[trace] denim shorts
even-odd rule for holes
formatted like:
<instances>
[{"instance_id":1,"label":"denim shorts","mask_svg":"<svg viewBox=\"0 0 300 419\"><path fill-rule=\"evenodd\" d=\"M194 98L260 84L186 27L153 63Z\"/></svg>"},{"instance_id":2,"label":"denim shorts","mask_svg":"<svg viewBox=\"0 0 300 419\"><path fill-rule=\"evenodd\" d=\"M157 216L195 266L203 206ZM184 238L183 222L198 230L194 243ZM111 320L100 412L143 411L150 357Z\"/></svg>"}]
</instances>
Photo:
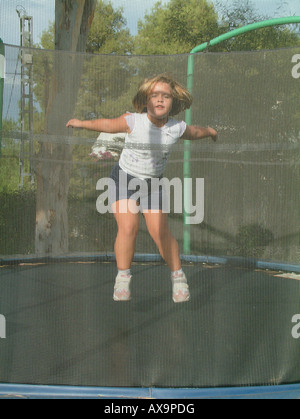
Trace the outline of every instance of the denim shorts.
<instances>
[{"instance_id":1,"label":"denim shorts","mask_svg":"<svg viewBox=\"0 0 300 419\"><path fill-rule=\"evenodd\" d=\"M149 210L163 210L163 198L165 195L165 189L162 183L157 182L162 178L146 179L139 179L129 174L122 170L118 163L113 168L110 178L115 182L115 188L111 188L109 195L110 204L112 204L122 200L135 200L141 211L142 212Z\"/></svg>"}]
</instances>

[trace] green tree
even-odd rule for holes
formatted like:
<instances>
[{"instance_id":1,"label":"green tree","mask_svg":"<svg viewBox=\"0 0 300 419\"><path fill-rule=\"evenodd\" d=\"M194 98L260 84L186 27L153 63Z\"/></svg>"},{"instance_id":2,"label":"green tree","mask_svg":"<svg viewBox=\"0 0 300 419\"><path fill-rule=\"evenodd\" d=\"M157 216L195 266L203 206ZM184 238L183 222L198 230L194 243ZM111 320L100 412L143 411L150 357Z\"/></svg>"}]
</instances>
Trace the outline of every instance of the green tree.
<instances>
[{"instance_id":1,"label":"green tree","mask_svg":"<svg viewBox=\"0 0 300 419\"><path fill-rule=\"evenodd\" d=\"M19 185L19 147L17 142L13 141L9 138L5 138L5 133L17 131L18 125L15 121L11 120L3 120L3 130L2 157L0 160L0 192L11 193L17 190Z\"/></svg>"},{"instance_id":2,"label":"green tree","mask_svg":"<svg viewBox=\"0 0 300 419\"><path fill-rule=\"evenodd\" d=\"M129 30L126 26L127 22L123 15L123 8L115 9L110 0L98 0L93 21L89 35L87 45L87 52L95 55L86 56L84 63L84 76L81 81L81 87L76 108L76 114L79 118L108 117L118 116L121 108L127 109L126 100L121 99L130 87L130 78L133 71L126 57L122 60L122 56L127 56L133 54L134 44L134 39L130 34ZM111 54L103 59L98 54Z\"/></svg>"},{"instance_id":3,"label":"green tree","mask_svg":"<svg viewBox=\"0 0 300 419\"><path fill-rule=\"evenodd\" d=\"M274 26L263 29L246 33L230 40L229 40L222 44L222 50L227 51L243 51L268 50L300 45L300 40L298 36L291 26ZM230 5L219 2L217 2L217 8L220 19L220 30L222 33L226 33L230 31L253 23L270 19L271 17L262 15L256 10L254 4L249 0L236 0Z\"/></svg>"},{"instance_id":4,"label":"green tree","mask_svg":"<svg viewBox=\"0 0 300 419\"><path fill-rule=\"evenodd\" d=\"M151 13L146 15L144 21L140 21L138 25L138 34L135 40L135 54L171 54L186 53L190 52L192 48L201 43L210 40L219 34L218 21L218 16L214 7L208 0L172 0L166 5L159 1L153 8Z\"/></svg>"},{"instance_id":5,"label":"green tree","mask_svg":"<svg viewBox=\"0 0 300 419\"><path fill-rule=\"evenodd\" d=\"M36 44L36 48L46 49L47 50L51 50L55 49L55 40L54 42L55 36L55 24L50 22L48 30L43 31L40 41L40 42L37 46Z\"/></svg>"},{"instance_id":6,"label":"green tree","mask_svg":"<svg viewBox=\"0 0 300 419\"><path fill-rule=\"evenodd\" d=\"M118 113L118 110L114 110L113 102L120 103L120 97L128 87L125 81L131 73L131 69L127 65L120 66L120 61L112 56L111 58L107 57L106 62L96 57L87 55L82 61L84 62L84 70L81 82L81 90L78 96L77 111L78 117L84 118L106 116L112 115L114 112ZM110 1L104 0L98 0L93 21L86 46L86 52L93 54L109 54L130 55L133 51L134 43L126 24L122 8L115 9ZM51 85L51 79L53 71L53 54L44 52L44 54L36 55L35 60L37 64L35 68L34 93L40 108L44 113L35 115L35 126L42 125L43 118L49 100ZM55 25L51 23L47 31L43 32L40 43L37 47L47 50L54 49L55 41ZM122 89L116 89L116 80L122 80ZM79 56L78 62L82 62Z\"/></svg>"},{"instance_id":7,"label":"green tree","mask_svg":"<svg viewBox=\"0 0 300 419\"><path fill-rule=\"evenodd\" d=\"M135 54L173 54L188 53L195 47L220 35L229 31L248 24L268 19L268 17L260 15L251 1L247 0L236 0L230 5L219 2L215 6L208 0L171 0L166 5L159 1L149 14L145 16L144 21L140 21L138 27L139 31L135 39ZM282 26L284 27L272 27L252 32L242 35L210 49L212 51L249 51L280 48L299 45L299 38L292 27Z\"/></svg>"},{"instance_id":8,"label":"green tree","mask_svg":"<svg viewBox=\"0 0 300 419\"><path fill-rule=\"evenodd\" d=\"M126 26L127 22L123 15L123 8L114 9L110 1L98 0L93 23L90 32L87 44L87 52L109 54L113 53L118 54L125 54L132 53L133 49L133 38L130 34L129 30Z\"/></svg>"},{"instance_id":9,"label":"green tree","mask_svg":"<svg viewBox=\"0 0 300 419\"><path fill-rule=\"evenodd\" d=\"M129 30L126 26L127 22L123 15L123 8L114 9L112 3L106 0L98 0L93 21L86 46L86 52L96 54L129 54L133 52L134 39L130 34ZM50 23L49 28L43 32L39 44L35 47L49 50L54 49L55 45L55 25Z\"/></svg>"},{"instance_id":10,"label":"green tree","mask_svg":"<svg viewBox=\"0 0 300 419\"><path fill-rule=\"evenodd\" d=\"M118 116L120 112L124 112L131 106L128 97L133 97L136 87L131 85L131 75L137 70L133 59L127 59L133 47L133 40L127 28L122 9L114 9L110 1L98 0L86 47L87 54L72 55L72 71L79 67L83 69L80 81L79 91L74 102L74 112L72 116L84 119L99 117L109 117ZM34 52L34 61L35 65L34 76L34 94L36 101L36 111L34 115L35 133L44 133L45 119L53 82L54 69L56 53L52 51L55 45L55 25L51 23L47 31L43 33L38 47L44 50ZM72 152L73 160L84 164L85 161L90 163L91 145L87 144L74 147ZM71 195L83 186L80 171L81 165L77 164L72 172L70 183L70 189ZM85 136L95 138L95 133L84 132ZM60 59L68 59L69 54L59 54ZM104 58L98 54L112 54ZM81 136L80 131L73 134ZM124 56L124 61L120 56Z\"/></svg>"},{"instance_id":11,"label":"green tree","mask_svg":"<svg viewBox=\"0 0 300 419\"><path fill-rule=\"evenodd\" d=\"M90 32L86 48L87 52L99 54L140 54L144 55L189 53L192 48L221 34L243 26L270 18L270 17L259 14L251 0L236 0L232 3L226 4L222 1L212 2L208 0L171 0L165 5L160 0L138 25L138 33L137 37L131 37L122 8L115 9L110 0L98 0L93 23ZM247 51L267 49L274 49L300 45L300 39L293 27L289 26L272 27L248 33L227 41L211 49L211 51ZM45 49L54 49L54 25L50 24L49 29L43 33L39 47Z\"/></svg>"},{"instance_id":12,"label":"green tree","mask_svg":"<svg viewBox=\"0 0 300 419\"><path fill-rule=\"evenodd\" d=\"M70 181L70 164L72 160L71 146L60 142L57 144L41 142L37 157L38 161L36 167L37 182L36 221L36 254L46 254L67 252L69 248L68 225L68 196ZM69 76L70 68L69 55L56 53L54 57L52 82L46 110L44 129L45 134L52 138L59 139L68 133L64 122L73 115L81 77L82 66L77 64L71 77ZM55 0L55 49L59 51L82 52L86 51L86 45L96 6L96 0L78 0L70 2L66 0Z\"/></svg>"}]
</instances>

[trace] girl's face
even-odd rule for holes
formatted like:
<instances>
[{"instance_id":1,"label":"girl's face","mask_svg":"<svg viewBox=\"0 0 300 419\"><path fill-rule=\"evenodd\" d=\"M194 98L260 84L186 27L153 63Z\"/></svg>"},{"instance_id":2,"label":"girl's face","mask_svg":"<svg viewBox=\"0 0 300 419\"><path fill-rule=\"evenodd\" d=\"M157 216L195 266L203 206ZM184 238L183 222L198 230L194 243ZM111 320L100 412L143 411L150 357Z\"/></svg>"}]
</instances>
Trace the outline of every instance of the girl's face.
<instances>
[{"instance_id":1,"label":"girl's face","mask_svg":"<svg viewBox=\"0 0 300 419\"><path fill-rule=\"evenodd\" d=\"M147 107L149 116L157 120L164 120L168 119L168 117L172 109L173 101L173 97L171 87L166 83L158 82L154 87L149 96Z\"/></svg>"}]
</instances>

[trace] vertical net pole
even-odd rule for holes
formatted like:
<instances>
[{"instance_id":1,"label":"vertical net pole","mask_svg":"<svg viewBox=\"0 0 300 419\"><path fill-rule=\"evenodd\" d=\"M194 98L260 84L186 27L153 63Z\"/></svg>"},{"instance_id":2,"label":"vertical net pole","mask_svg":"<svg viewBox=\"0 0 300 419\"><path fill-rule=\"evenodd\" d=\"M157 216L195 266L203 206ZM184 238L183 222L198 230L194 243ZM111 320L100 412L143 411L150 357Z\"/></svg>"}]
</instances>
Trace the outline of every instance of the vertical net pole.
<instances>
[{"instance_id":1,"label":"vertical net pole","mask_svg":"<svg viewBox=\"0 0 300 419\"><path fill-rule=\"evenodd\" d=\"M3 95L4 87L5 67L5 48L2 40L0 37L0 154L1 156L2 142L2 124L3 104Z\"/></svg>"},{"instance_id":2,"label":"vertical net pole","mask_svg":"<svg viewBox=\"0 0 300 419\"><path fill-rule=\"evenodd\" d=\"M300 16L292 16L290 17L276 18L274 19L258 22L233 30L214 39L209 42L206 42L196 47L191 51L188 62L187 81L187 88L193 95L194 62L194 54L202 52L210 46L214 46L230 39L249 32L273 26L277 26L295 24L300 24ZM189 255L191 252L191 227L187 223L187 213L186 208L190 208L188 204L190 202L191 192L189 186L189 182L184 184L184 235L183 239L184 243L184 254ZM190 160L191 156L190 143L185 140L184 163L184 179L191 177ZM187 125L190 125L192 121L192 108L186 111L186 121Z\"/></svg>"},{"instance_id":3,"label":"vertical net pole","mask_svg":"<svg viewBox=\"0 0 300 419\"><path fill-rule=\"evenodd\" d=\"M191 189L190 182L184 182L184 240L184 254L188 256L191 252L191 226L187 222L187 216L188 218L187 209L189 207L190 197L192 192ZM184 175L183 173L184 180L190 178L191 178L191 166L190 168L191 150L190 141L185 141L184 148ZM189 57L188 64L187 89L193 94L194 65L194 56L192 53ZM186 111L186 121L187 125L192 125L192 107Z\"/></svg>"}]
</instances>

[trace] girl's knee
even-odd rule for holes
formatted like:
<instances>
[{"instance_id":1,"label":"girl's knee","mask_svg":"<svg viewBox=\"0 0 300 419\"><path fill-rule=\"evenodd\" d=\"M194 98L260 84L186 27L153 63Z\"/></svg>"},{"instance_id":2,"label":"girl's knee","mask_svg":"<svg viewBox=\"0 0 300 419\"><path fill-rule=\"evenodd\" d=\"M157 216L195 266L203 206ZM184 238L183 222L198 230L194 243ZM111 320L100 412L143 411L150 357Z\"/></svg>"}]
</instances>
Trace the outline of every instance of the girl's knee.
<instances>
[{"instance_id":1,"label":"girl's knee","mask_svg":"<svg viewBox=\"0 0 300 419\"><path fill-rule=\"evenodd\" d=\"M160 244L164 242L165 241L169 241L170 239L171 233L169 229L167 228L158 228L160 227L152 229L150 232L149 232L152 238L155 242L155 243Z\"/></svg>"},{"instance_id":2,"label":"girl's knee","mask_svg":"<svg viewBox=\"0 0 300 419\"><path fill-rule=\"evenodd\" d=\"M119 233L126 237L130 238L135 237L137 236L139 228L139 225L136 223L127 223L123 225L119 225Z\"/></svg>"}]
</instances>

